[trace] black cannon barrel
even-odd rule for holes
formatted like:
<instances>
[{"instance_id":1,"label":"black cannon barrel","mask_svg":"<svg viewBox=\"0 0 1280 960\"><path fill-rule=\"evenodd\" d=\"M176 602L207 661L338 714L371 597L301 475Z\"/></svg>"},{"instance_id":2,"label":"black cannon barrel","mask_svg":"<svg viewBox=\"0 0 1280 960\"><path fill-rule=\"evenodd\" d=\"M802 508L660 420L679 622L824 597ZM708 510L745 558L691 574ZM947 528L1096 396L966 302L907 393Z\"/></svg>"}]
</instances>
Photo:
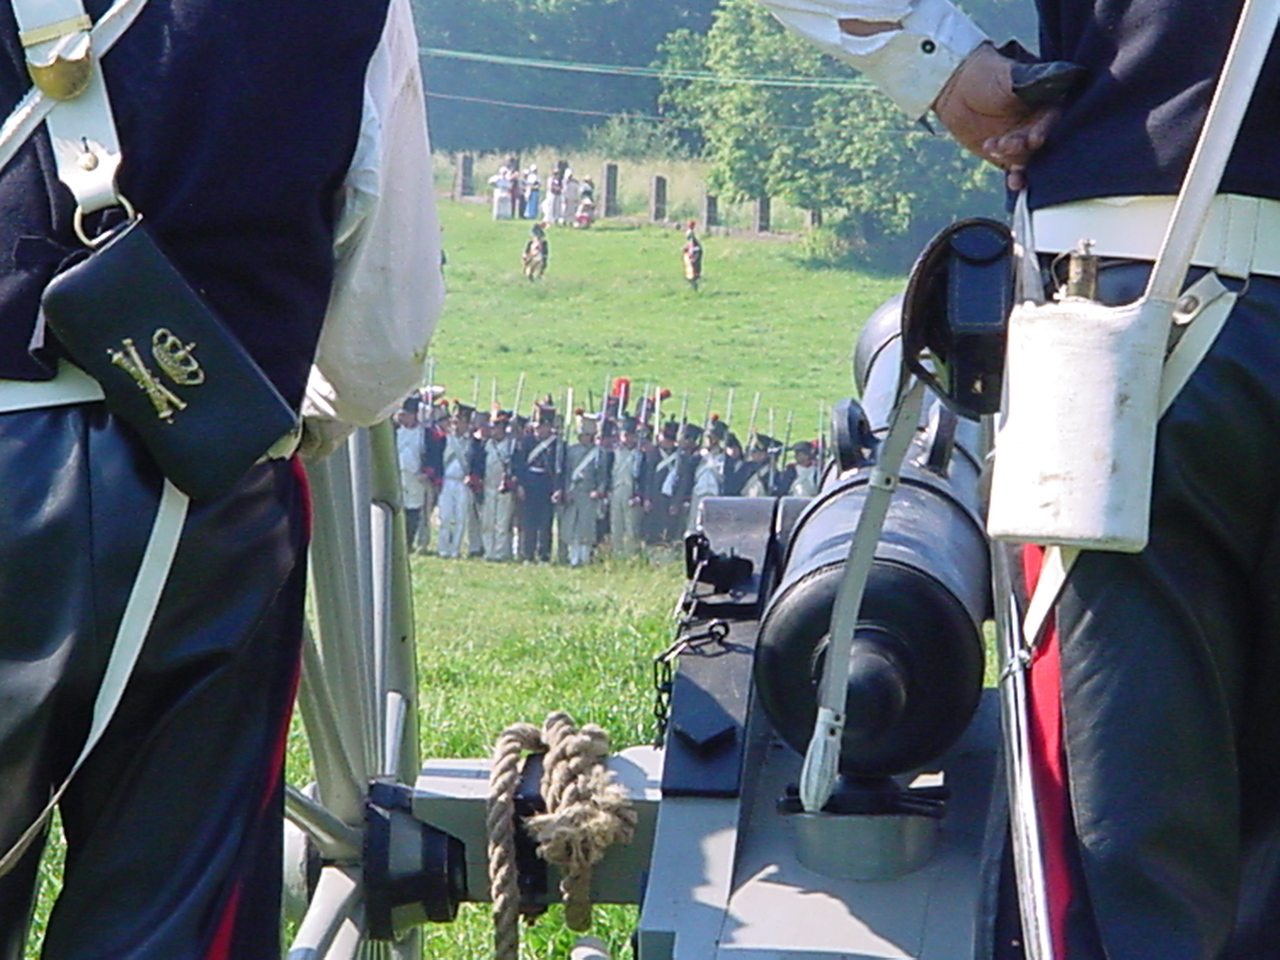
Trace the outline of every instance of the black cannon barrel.
<instances>
[{"instance_id":1,"label":"black cannon barrel","mask_svg":"<svg viewBox=\"0 0 1280 960\"><path fill-rule=\"evenodd\" d=\"M928 403L888 513L864 597L851 660L841 770L847 775L884 775L911 771L942 753L964 730L978 705L985 657L981 629L990 607L988 547L981 521L981 478L977 425L960 422L938 402ZM780 734L797 750L805 751L813 729L818 683L824 666L831 615L855 528L866 498L870 466L829 475L822 491L800 515L789 535L783 566L762 620L755 665L756 685L764 708ZM869 321L854 357L870 358L859 372L869 421L882 432L887 427L898 365L896 312L888 305Z\"/></svg>"}]
</instances>

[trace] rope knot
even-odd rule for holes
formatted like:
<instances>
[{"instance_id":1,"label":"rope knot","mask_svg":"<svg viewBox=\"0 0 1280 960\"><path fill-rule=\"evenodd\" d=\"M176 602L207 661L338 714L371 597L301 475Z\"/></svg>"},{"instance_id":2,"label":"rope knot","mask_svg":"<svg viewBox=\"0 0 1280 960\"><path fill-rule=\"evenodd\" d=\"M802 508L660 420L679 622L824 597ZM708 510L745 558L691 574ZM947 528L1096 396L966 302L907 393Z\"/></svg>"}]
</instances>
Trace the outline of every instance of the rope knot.
<instances>
[{"instance_id":1,"label":"rope knot","mask_svg":"<svg viewBox=\"0 0 1280 960\"><path fill-rule=\"evenodd\" d=\"M615 782L605 763L610 752L606 731L591 723L578 730L569 714L558 712L549 715L541 730L524 722L509 727L499 738L494 748L487 818L491 888L494 906L495 956L500 960L515 960L518 950L519 894L514 845L514 800L525 753L546 753L540 789L547 812L527 819L525 826L537 844L537 854L560 870L566 926L579 933L591 928L590 887L593 867L614 843L628 843L632 839L637 818L624 789Z\"/></svg>"}]
</instances>

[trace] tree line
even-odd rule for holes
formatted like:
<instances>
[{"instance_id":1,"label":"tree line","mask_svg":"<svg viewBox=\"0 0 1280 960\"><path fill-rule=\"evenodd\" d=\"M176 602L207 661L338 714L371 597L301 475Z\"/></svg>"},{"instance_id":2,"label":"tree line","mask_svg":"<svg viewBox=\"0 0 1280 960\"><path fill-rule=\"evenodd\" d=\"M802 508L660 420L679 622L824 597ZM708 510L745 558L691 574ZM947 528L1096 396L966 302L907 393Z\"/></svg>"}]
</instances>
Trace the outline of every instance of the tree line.
<instances>
[{"instance_id":1,"label":"tree line","mask_svg":"<svg viewBox=\"0 0 1280 960\"><path fill-rule=\"evenodd\" d=\"M656 3L651 0L415 0L423 47L513 58L648 68L644 76L570 72L504 62L460 60L429 54L423 60L436 146L448 150L513 151L538 145L593 147L620 157L640 150L656 157L697 156L711 163L709 190L733 202L769 196L820 214L827 227L810 239L813 255L826 262L846 256L897 266L939 226L959 216L999 212L1003 199L998 176L923 124L915 125L849 68L786 33L755 0L684 0ZM1011 35L1034 48L1030 0L971 0L963 5L1001 41ZM539 110L509 104L532 104L555 109Z\"/></svg>"}]
</instances>

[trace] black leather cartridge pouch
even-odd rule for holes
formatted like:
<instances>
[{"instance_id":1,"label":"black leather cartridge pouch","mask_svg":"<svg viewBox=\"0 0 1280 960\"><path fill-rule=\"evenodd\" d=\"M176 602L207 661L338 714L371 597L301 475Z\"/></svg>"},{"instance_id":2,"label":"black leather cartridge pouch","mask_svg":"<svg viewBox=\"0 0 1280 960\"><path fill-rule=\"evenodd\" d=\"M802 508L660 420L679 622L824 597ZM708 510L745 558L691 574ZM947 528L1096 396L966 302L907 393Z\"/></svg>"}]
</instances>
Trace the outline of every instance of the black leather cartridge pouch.
<instances>
[{"instance_id":1,"label":"black leather cartridge pouch","mask_svg":"<svg viewBox=\"0 0 1280 960\"><path fill-rule=\"evenodd\" d=\"M41 300L46 323L72 361L101 383L107 407L138 434L164 474L180 489L195 500L215 498L229 491L270 449L297 428L298 417L240 343L158 246L139 216L103 235L85 257L63 268L48 285Z\"/></svg>"},{"instance_id":2,"label":"black leather cartridge pouch","mask_svg":"<svg viewBox=\"0 0 1280 960\"><path fill-rule=\"evenodd\" d=\"M954 223L940 232L922 251L912 270L903 300L902 325L905 360L913 373L925 380L954 412L972 420L998 411L1000 407L1008 320L1012 304L1014 268L1012 235L1007 225L985 218L975 218Z\"/></svg>"}]
</instances>

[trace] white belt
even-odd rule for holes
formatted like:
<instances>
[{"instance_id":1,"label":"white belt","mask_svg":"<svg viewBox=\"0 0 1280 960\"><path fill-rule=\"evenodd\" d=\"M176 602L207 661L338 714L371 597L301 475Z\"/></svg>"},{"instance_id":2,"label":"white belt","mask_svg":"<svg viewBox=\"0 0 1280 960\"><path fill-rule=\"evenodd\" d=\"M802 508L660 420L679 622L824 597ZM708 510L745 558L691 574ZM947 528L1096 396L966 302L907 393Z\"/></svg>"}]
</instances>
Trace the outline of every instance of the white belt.
<instances>
[{"instance_id":1,"label":"white belt","mask_svg":"<svg viewBox=\"0 0 1280 960\"><path fill-rule=\"evenodd\" d=\"M27 410L101 401L104 395L100 384L77 367L64 361L53 379L45 381L25 381L0 379L0 413L9 413Z\"/></svg>"},{"instance_id":2,"label":"white belt","mask_svg":"<svg viewBox=\"0 0 1280 960\"><path fill-rule=\"evenodd\" d=\"M63 359L54 378L46 381L20 381L0 378L0 415L30 410L101 401L105 398L101 385L81 369ZM301 427L287 433L270 448L258 462L288 459L296 452L301 440Z\"/></svg>"},{"instance_id":3,"label":"white belt","mask_svg":"<svg viewBox=\"0 0 1280 960\"><path fill-rule=\"evenodd\" d=\"M1174 197L1161 196L1126 196L1078 201L1038 210L1031 214L1036 251L1044 253L1060 253L1077 249L1082 240L1092 241L1091 252L1099 256L1155 261L1173 209ZM1280 277L1280 201L1222 193L1214 198L1192 261L1193 265L1210 268L1222 275L1243 279L1252 273Z\"/></svg>"}]
</instances>

